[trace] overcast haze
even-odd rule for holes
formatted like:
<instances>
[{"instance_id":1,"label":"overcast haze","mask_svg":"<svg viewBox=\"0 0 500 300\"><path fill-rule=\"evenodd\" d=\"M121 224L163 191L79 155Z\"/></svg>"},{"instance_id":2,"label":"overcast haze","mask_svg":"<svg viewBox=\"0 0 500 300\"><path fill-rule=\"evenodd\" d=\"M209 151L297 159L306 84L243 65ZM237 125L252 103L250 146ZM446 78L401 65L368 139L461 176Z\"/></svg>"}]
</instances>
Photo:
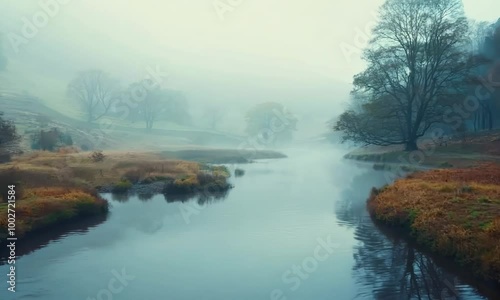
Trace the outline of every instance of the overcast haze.
<instances>
[{"instance_id":1,"label":"overcast haze","mask_svg":"<svg viewBox=\"0 0 500 300\"><path fill-rule=\"evenodd\" d=\"M54 84L54 89L34 78L26 78L26 90L37 95L64 112L71 109L66 100L64 88L69 78L82 69L97 68L105 70L127 83L140 77L147 66L158 66L169 74L167 85L185 92L195 116L210 104L223 104L231 115L226 121L226 127L236 131L244 130L244 122L240 122L245 110L255 104L267 101L283 103L304 122L299 123L299 137L315 136L326 130L325 122L340 111L348 97L352 76L364 68L357 51L346 56L341 45L359 48L364 39L355 39L359 32L365 32L374 21L377 8L384 2L370 0L344 1L321 0L311 1L260 0L244 1L221 16L214 7L214 1L149 0L135 1L109 0L95 0L73 1L61 6L60 10L36 36L20 46L19 52L14 51L6 37L4 44L11 62L7 71L15 73L21 70L42 76ZM0 0L0 9L5 17L0 20L1 29L7 38L11 32L20 35L24 17L31 19L40 8L37 2L24 0L16 1ZM467 17L492 22L498 18L500 0L464 0Z\"/></svg>"}]
</instances>

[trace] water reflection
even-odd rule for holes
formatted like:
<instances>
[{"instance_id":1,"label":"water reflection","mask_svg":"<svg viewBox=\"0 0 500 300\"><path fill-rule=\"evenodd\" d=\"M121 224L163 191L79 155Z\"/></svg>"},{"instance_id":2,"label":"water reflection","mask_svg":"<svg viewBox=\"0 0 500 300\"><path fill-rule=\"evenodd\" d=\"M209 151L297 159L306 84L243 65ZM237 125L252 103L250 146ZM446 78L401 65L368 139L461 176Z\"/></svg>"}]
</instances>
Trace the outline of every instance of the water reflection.
<instances>
[{"instance_id":1,"label":"water reflection","mask_svg":"<svg viewBox=\"0 0 500 300\"><path fill-rule=\"evenodd\" d=\"M380 180L385 177L377 175L375 171L367 170L366 173L356 176L350 186L342 193L342 197L336 205L336 213L339 224L354 229L355 239L360 242L354 248L354 258L353 275L359 288L359 292L356 299L454 299L486 299L477 296L477 291L468 284L478 287L481 293L491 299L495 299L499 296L498 291L493 287L488 287L467 277L459 272L456 267L452 271L450 267L453 263L431 256L403 238L402 234L390 229L375 225L366 211L366 189L359 188L361 184L366 187L367 182L373 186L380 186L386 183Z\"/></svg>"},{"instance_id":2,"label":"water reflection","mask_svg":"<svg viewBox=\"0 0 500 300\"><path fill-rule=\"evenodd\" d=\"M123 203L128 202L130 200L131 196L129 193L111 193L111 197L113 201L115 201Z\"/></svg>"},{"instance_id":3,"label":"water reflection","mask_svg":"<svg viewBox=\"0 0 500 300\"><path fill-rule=\"evenodd\" d=\"M31 253L45 247L51 243L73 234L85 234L91 229L96 227L103 223L107 220L108 215L101 215L97 216L94 216L52 227L50 230L46 230L29 234L19 240L16 244L16 255L18 258ZM7 261L8 253L7 247L0 247L0 265L4 265Z\"/></svg>"},{"instance_id":4,"label":"water reflection","mask_svg":"<svg viewBox=\"0 0 500 300\"><path fill-rule=\"evenodd\" d=\"M212 203L224 200L226 199L230 191L230 190L221 191L216 190L200 193L173 194L165 195L164 196L167 203L182 202L196 200L199 205L209 204Z\"/></svg>"}]
</instances>

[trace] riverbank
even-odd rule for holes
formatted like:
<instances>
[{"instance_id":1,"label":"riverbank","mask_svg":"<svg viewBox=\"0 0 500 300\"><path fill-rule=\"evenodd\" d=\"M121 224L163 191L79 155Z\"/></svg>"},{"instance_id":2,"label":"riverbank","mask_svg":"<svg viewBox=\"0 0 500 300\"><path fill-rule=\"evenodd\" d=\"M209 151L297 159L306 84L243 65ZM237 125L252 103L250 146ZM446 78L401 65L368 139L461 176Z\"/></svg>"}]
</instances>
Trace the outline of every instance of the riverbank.
<instances>
[{"instance_id":1,"label":"riverbank","mask_svg":"<svg viewBox=\"0 0 500 300\"><path fill-rule=\"evenodd\" d=\"M469 270L477 277L500 284L500 210L500 165L492 163L472 168L448 169L440 169L415 173L379 190L374 189L368 201L368 210L375 220L389 226L402 228L419 244L438 254L452 258Z\"/></svg>"},{"instance_id":2,"label":"riverbank","mask_svg":"<svg viewBox=\"0 0 500 300\"><path fill-rule=\"evenodd\" d=\"M425 168L460 168L477 166L480 163L485 163L489 162L500 163L500 130L478 133L474 133L465 139L453 139L439 142L439 141L432 142L422 145L420 150L409 152L403 151L403 146L390 146L382 147L374 146L362 147L352 151L344 156L344 158L368 163L372 163L375 169L386 169L393 170L400 167L415 170Z\"/></svg>"},{"instance_id":3,"label":"riverbank","mask_svg":"<svg viewBox=\"0 0 500 300\"><path fill-rule=\"evenodd\" d=\"M107 212L107 202L99 197L98 192L109 192L125 196L131 194L146 194L150 195L162 193L171 198L196 195L201 193L205 196L218 195L227 191L233 186L227 181L231 175L226 167L193 161L181 160L172 157L188 156L208 162L232 159L239 152L235 150L226 150L220 153L215 150L189 150L186 154L182 151L170 152L131 152L111 151L102 153L96 152L70 153L63 151L59 153L39 151L15 157L11 162L0 165L0 184L4 187L10 184L15 184L17 189L16 216L16 229L19 236L29 232L39 230L88 215L103 214ZM7 215L6 191L0 191L0 225L2 229L7 228ZM260 152L257 158L282 157L278 152ZM0 235L7 233L0 231Z\"/></svg>"},{"instance_id":4,"label":"riverbank","mask_svg":"<svg viewBox=\"0 0 500 300\"><path fill-rule=\"evenodd\" d=\"M9 205L6 203L0 203L0 237L4 238L8 235L8 219L9 215L15 222L14 232L16 237L21 237L30 232L35 232L79 218L104 214L108 213L108 203L97 194L87 191L77 189L59 188L32 188L23 190L22 197L16 200L15 205Z\"/></svg>"}]
</instances>

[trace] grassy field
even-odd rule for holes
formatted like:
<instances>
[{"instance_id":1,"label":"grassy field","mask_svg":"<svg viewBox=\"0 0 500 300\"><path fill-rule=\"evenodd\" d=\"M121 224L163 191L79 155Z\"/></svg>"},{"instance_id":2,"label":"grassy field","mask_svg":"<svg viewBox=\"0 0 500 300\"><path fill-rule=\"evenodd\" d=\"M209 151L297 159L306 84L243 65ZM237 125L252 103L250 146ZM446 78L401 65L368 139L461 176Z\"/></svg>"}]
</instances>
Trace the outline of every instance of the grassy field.
<instances>
[{"instance_id":1,"label":"grassy field","mask_svg":"<svg viewBox=\"0 0 500 300\"><path fill-rule=\"evenodd\" d=\"M30 187L59 186L72 186L90 188L100 186L116 184L129 177L131 181L141 181L149 177L176 178L196 175L203 169L203 165L194 161L179 160L175 158L169 158L159 152L133 152L111 151L104 152L105 157L102 161L98 162L92 160L89 152L73 153L57 153L45 151L37 151L16 157L9 163L0 165L0 172L5 172L13 168L25 182L25 186ZM134 176L138 179L132 180Z\"/></svg>"},{"instance_id":2,"label":"grassy field","mask_svg":"<svg viewBox=\"0 0 500 300\"><path fill-rule=\"evenodd\" d=\"M488 164L472 168L456 169L440 169L415 173L403 179L397 180L394 184L378 190L374 189L368 203L369 211L375 219L385 224L405 228L418 243L441 255L452 257L479 277L500 283L500 164Z\"/></svg>"}]
</instances>

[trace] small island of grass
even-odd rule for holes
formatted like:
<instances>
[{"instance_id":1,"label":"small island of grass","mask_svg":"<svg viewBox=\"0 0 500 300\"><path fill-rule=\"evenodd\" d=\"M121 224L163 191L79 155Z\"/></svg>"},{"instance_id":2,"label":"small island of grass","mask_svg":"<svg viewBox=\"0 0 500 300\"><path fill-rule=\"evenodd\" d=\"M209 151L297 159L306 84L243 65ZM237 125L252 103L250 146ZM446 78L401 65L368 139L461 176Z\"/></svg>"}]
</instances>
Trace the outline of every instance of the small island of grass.
<instances>
[{"instance_id":1,"label":"small island of grass","mask_svg":"<svg viewBox=\"0 0 500 300\"><path fill-rule=\"evenodd\" d=\"M458 169L439 169L415 173L379 190L374 189L368 203L369 210L374 219L384 224L404 229L421 245L438 254L452 258L468 269L476 276L489 281L500 283L500 165L494 164L488 164L477 167Z\"/></svg>"}]
</instances>

